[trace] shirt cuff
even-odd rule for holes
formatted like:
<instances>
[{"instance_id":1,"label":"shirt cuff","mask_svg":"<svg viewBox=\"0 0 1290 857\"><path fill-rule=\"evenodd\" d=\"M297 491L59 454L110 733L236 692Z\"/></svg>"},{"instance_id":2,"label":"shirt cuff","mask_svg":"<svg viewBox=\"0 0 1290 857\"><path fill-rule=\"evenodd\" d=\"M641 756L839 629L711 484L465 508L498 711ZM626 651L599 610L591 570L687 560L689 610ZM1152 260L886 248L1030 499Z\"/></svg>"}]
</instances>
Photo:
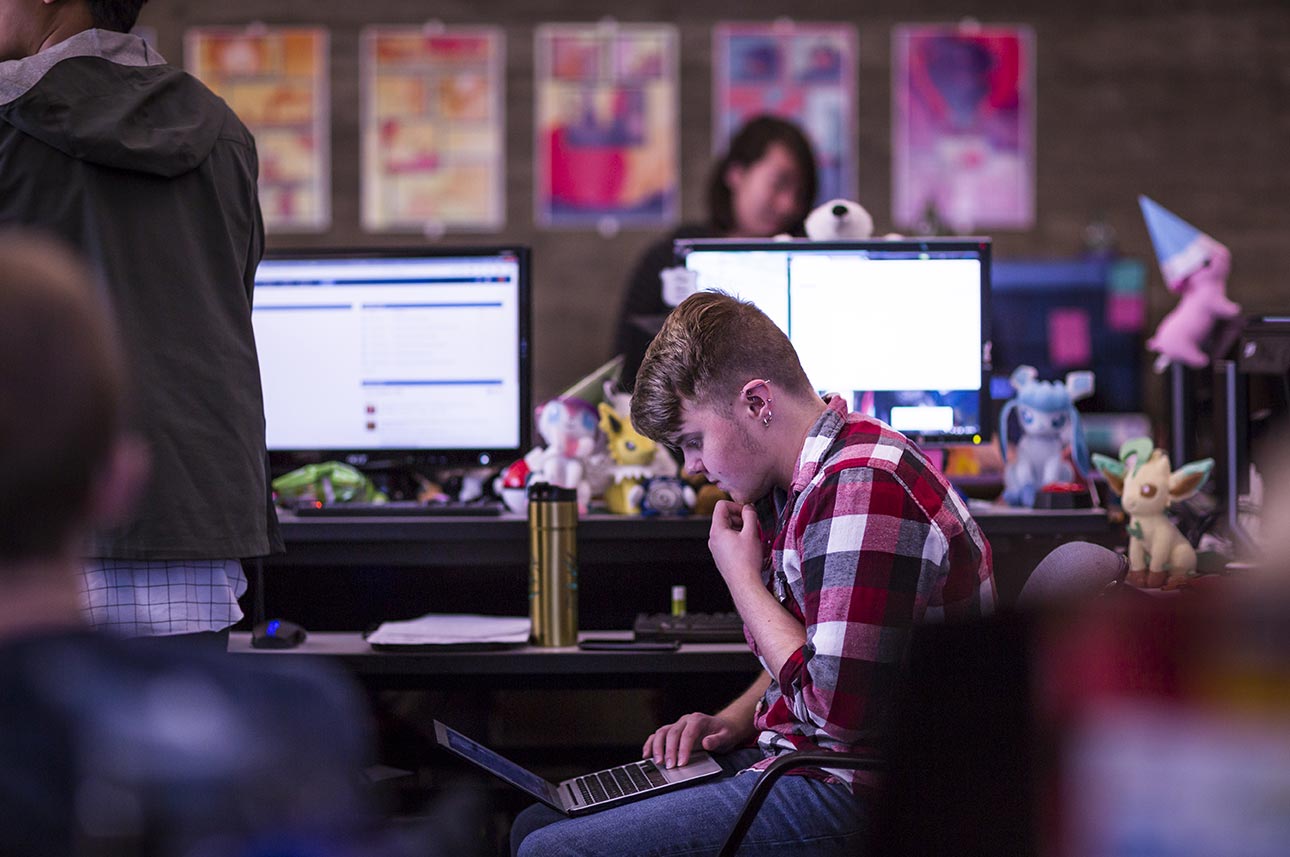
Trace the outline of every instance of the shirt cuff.
<instances>
[{"instance_id":1,"label":"shirt cuff","mask_svg":"<svg viewBox=\"0 0 1290 857\"><path fill-rule=\"evenodd\" d=\"M800 698L802 693L802 676L805 670L807 657L806 650L808 644L804 644L786 659L779 672L777 679L781 692L785 696L794 701Z\"/></svg>"}]
</instances>

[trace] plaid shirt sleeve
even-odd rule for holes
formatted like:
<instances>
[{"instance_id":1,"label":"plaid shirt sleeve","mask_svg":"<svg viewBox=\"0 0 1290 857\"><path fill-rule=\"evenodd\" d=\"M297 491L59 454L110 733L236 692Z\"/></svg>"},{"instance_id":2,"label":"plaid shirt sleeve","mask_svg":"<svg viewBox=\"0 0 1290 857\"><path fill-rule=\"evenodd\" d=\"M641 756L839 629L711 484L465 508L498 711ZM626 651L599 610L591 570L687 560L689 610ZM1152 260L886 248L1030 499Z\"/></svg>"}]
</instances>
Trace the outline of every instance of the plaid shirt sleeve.
<instances>
[{"instance_id":1,"label":"plaid shirt sleeve","mask_svg":"<svg viewBox=\"0 0 1290 857\"><path fill-rule=\"evenodd\" d=\"M783 567L786 587L793 597L785 603L806 626L807 643L787 660L777 677L781 697L767 709L765 727L779 732L789 726L792 746L811 744L830 749L859 749L876 740L894 693L899 667L917 613L916 606L929 563L939 567L947 555L947 541L915 499L912 491L886 470L848 467L828 474L804 492L786 534Z\"/></svg>"}]
</instances>

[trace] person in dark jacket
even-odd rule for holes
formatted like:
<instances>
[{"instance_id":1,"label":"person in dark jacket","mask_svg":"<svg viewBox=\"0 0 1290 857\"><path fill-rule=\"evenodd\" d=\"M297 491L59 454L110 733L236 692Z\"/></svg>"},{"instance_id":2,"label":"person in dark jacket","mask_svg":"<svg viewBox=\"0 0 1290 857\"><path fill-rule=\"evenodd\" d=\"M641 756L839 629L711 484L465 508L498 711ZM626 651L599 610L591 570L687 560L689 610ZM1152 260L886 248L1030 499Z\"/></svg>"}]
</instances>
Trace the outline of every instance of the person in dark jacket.
<instances>
[{"instance_id":1,"label":"person in dark jacket","mask_svg":"<svg viewBox=\"0 0 1290 857\"><path fill-rule=\"evenodd\" d=\"M708 185L708 221L703 224L687 224L650 246L638 261L631 274L617 324L614 351L625 356L620 383L630 392L647 347L670 309L662 299L660 275L664 269L674 266L673 242L678 239L715 238L769 238L782 233L798 236L804 235L803 224L816 196L817 186L815 159L810 143L795 124L773 116L756 116L744 124L732 140L727 154L714 166Z\"/></svg>"},{"instance_id":2,"label":"person in dark jacket","mask_svg":"<svg viewBox=\"0 0 1290 857\"><path fill-rule=\"evenodd\" d=\"M236 598L247 588L239 560L282 550L269 490L260 379L251 319L253 277L263 251L263 230L256 185L258 165L254 139L225 103L194 78L168 64L141 39L129 34L144 0L49 0L27 3L0 3L0 223L40 227L66 240L88 257L120 325L133 392L129 419L146 440L153 471L133 520L98 536L86 559L83 586L88 617L95 626L132 635L223 634L242 614Z\"/></svg>"}]
</instances>

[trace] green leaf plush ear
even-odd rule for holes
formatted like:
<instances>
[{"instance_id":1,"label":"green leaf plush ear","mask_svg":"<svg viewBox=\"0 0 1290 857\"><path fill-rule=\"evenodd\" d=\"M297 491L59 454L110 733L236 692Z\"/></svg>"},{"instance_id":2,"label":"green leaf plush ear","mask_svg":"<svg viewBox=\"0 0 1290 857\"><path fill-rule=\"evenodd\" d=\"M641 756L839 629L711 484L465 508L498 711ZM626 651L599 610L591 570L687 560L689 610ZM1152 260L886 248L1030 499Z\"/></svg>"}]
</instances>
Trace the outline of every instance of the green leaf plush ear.
<instances>
[{"instance_id":1,"label":"green leaf plush ear","mask_svg":"<svg viewBox=\"0 0 1290 857\"><path fill-rule=\"evenodd\" d=\"M1136 461L1134 469L1135 473L1140 466L1148 461L1155 447L1151 438L1141 437L1128 440L1121 447L1119 451L1119 458L1121 462L1127 462L1129 458L1136 455Z\"/></svg>"},{"instance_id":2,"label":"green leaf plush ear","mask_svg":"<svg viewBox=\"0 0 1290 857\"><path fill-rule=\"evenodd\" d=\"M1092 456L1092 463L1107 480L1113 491L1117 494L1122 494L1126 467L1123 462L1095 452Z\"/></svg>"},{"instance_id":3,"label":"green leaf plush ear","mask_svg":"<svg viewBox=\"0 0 1290 857\"><path fill-rule=\"evenodd\" d=\"M1170 475L1169 487L1171 502L1176 502L1187 499L1196 494L1207 480L1214 466L1214 459L1208 458L1188 463Z\"/></svg>"}]
</instances>

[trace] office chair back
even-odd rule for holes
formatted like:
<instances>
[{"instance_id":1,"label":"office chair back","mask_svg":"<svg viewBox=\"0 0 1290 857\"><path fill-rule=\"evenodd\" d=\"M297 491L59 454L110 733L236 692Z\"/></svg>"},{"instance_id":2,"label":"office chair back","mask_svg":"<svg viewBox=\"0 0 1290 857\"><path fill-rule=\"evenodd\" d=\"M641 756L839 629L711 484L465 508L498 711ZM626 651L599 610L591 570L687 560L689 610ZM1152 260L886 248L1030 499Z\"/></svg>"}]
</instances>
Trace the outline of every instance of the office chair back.
<instances>
[{"instance_id":1,"label":"office chair back","mask_svg":"<svg viewBox=\"0 0 1290 857\"><path fill-rule=\"evenodd\" d=\"M1024 584L1017 598L1017 606L1024 609L1033 607L1093 598L1105 591L1109 586L1122 580L1128 571L1128 558L1100 545L1076 541L1061 545L1049 553L1036 567Z\"/></svg>"}]
</instances>

